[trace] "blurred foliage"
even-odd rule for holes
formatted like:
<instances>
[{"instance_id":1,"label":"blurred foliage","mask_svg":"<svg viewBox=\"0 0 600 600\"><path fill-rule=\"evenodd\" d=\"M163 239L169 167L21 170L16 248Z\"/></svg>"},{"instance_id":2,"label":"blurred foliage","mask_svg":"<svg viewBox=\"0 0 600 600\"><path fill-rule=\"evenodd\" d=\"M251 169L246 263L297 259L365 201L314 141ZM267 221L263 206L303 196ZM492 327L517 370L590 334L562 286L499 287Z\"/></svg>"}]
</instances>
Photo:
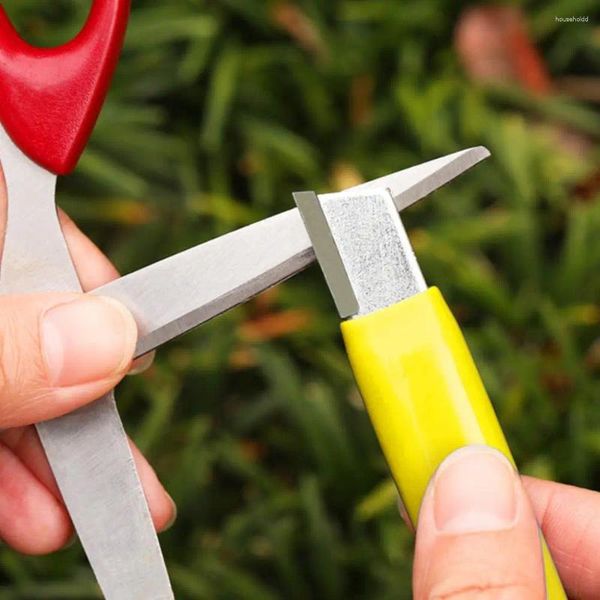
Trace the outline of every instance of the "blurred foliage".
<instances>
[{"instance_id":1,"label":"blurred foliage","mask_svg":"<svg viewBox=\"0 0 600 600\"><path fill-rule=\"evenodd\" d=\"M518 89L489 89L469 82L453 50L452 37L461 4L445 0L400 3L389 0L274 1L254 0L135 0L124 55L102 117L75 175L60 181L59 201L124 272L292 206L291 192L298 189L333 190L472 145L487 144L494 157L406 213L405 219L427 279L441 287L462 325L518 461L525 472L598 488L600 484L600 412L597 401L600 369L600 195L592 174L599 157L600 116L593 105L558 96L535 98ZM129 432L150 458L180 508L177 523L161 540L178 598L205 599L409 598L412 538L397 516L393 487L352 380L340 340L337 315L316 267L162 349L150 373L124 381L117 395ZM520 2L553 76L599 73L600 38L596 0ZM52 557L27 558L0 547L0 599L83 599L100 597L78 544ZM80 0L5 0L3 4L28 41L51 46L71 38L84 20L91 2ZM557 132L586 137L586 153L558 142ZM554 15L590 14L590 24L556 24Z\"/></svg>"}]
</instances>

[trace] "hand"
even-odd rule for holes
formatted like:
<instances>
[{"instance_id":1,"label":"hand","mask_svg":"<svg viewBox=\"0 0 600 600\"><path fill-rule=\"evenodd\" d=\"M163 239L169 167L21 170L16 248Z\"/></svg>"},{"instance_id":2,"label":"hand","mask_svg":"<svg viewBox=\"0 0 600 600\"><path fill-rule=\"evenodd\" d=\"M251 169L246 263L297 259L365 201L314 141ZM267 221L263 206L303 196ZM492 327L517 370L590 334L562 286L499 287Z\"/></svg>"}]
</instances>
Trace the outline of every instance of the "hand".
<instances>
[{"instance_id":1,"label":"hand","mask_svg":"<svg viewBox=\"0 0 600 600\"><path fill-rule=\"evenodd\" d=\"M423 501L419 518L413 578L414 596L416 600L444 599L497 598L532 600L545 598L544 574L538 527L539 522L569 597L583 600L600 598L600 554L597 549L600 536L600 493L526 477L521 478L506 459L497 451L481 446L471 446L456 451L444 461L432 479Z\"/></svg>"},{"instance_id":2,"label":"hand","mask_svg":"<svg viewBox=\"0 0 600 600\"><path fill-rule=\"evenodd\" d=\"M52 293L0 297L0 539L20 552L31 554L49 553L64 546L73 536L72 525L40 443L32 423L60 416L96 399L112 389L130 369L137 336L135 321L126 308L112 300L71 293ZM61 224L82 285L87 291L118 277L118 273L108 260L64 213L60 213ZM132 444L132 450L156 529L161 530L171 523L175 515L175 505L158 480L153 470ZM0 170L0 231L4 231L6 195Z\"/></svg>"}]
</instances>

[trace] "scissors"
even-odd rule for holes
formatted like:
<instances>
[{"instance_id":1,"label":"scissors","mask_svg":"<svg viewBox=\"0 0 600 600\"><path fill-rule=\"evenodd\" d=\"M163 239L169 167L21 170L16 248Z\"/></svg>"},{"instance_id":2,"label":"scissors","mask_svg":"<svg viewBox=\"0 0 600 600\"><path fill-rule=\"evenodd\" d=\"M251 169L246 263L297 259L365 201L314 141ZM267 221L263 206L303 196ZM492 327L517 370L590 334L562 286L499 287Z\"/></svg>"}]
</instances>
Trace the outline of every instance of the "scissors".
<instances>
[{"instance_id":1,"label":"scissors","mask_svg":"<svg viewBox=\"0 0 600 600\"><path fill-rule=\"evenodd\" d=\"M4 10L0 5L0 156L8 192L7 223L0 269L0 294L12 294L55 291L82 291L64 239L55 208L56 175L65 175L74 168L92 130L105 97L123 43L130 6L129 0L94 0L87 22L78 36L66 45L51 49L34 48L22 40L12 26ZM112 392L88 406L61 418L37 424L38 434L77 533L106 598L169 600L173 595L158 541Z\"/></svg>"},{"instance_id":2,"label":"scissors","mask_svg":"<svg viewBox=\"0 0 600 600\"><path fill-rule=\"evenodd\" d=\"M457 447L482 442L513 458L460 330L438 290L427 287L398 213L488 157L488 150L479 146L418 165L336 194L296 193L297 207L225 235L158 262L101 287L91 293L114 298L127 306L137 321L139 335L135 356L139 356L291 277L318 260L343 320L342 330L350 362L392 474L411 520L415 523L427 483L443 459ZM132 503L129 493L138 498L139 482L121 460L126 452L121 442L113 449L115 436L125 439L113 402L102 399L89 410L38 426L66 501L77 526L87 537L86 551L106 598L172 598L158 544L137 532L140 516L147 517L147 507ZM30 258L28 237L10 243L8 257L3 255L0 285L5 293L51 289L79 289L73 276L59 280L58 274L69 267L63 239L55 230L57 225L53 201L54 173L70 171L83 147L80 136L76 152L63 153L63 162L48 162L48 155L8 125L1 110L0 119L8 132L0 128L0 159L8 172L9 212L7 239L15 227L21 236L39 234L31 215L46 219L54 240L51 251L64 258L49 265L45 256ZM120 523L119 536L129 541L128 571L110 570L113 550L123 556L123 547L104 536L98 523L112 517ZM114 471L90 479L82 461L72 457L73 452L100 460L104 452L129 478L115 485ZM562 600L566 597L545 541L543 546L547 594L551 600ZM43 279L52 273L54 284L28 280L18 268L5 284L4 272L15 256ZM124 18L125 2L95 2L94 7L112 7L119 20ZM31 194L39 195L46 208L22 208ZM136 558L148 551L153 563L145 567ZM87 501L94 501L99 514L84 510ZM7 85L0 68L0 89ZM2 38L8 22L0 20ZM114 56L105 63L114 68ZM94 123L87 122L86 136Z\"/></svg>"}]
</instances>

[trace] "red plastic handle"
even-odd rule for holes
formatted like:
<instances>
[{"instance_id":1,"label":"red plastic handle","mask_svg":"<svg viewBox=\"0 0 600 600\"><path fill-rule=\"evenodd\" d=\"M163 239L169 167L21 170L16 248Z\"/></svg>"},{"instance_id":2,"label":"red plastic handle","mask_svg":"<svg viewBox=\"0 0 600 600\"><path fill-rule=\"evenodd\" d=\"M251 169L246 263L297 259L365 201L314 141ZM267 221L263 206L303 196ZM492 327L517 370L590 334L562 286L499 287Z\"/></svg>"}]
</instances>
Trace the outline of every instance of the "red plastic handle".
<instances>
[{"instance_id":1,"label":"red plastic handle","mask_svg":"<svg viewBox=\"0 0 600 600\"><path fill-rule=\"evenodd\" d=\"M45 168L57 174L65 174L74 169L92 131L104 101L123 44L130 7L130 0L94 0L88 19L83 29L73 40L60 47L47 49L33 47L21 39L0 4L0 121L9 135L25 154Z\"/></svg>"}]
</instances>

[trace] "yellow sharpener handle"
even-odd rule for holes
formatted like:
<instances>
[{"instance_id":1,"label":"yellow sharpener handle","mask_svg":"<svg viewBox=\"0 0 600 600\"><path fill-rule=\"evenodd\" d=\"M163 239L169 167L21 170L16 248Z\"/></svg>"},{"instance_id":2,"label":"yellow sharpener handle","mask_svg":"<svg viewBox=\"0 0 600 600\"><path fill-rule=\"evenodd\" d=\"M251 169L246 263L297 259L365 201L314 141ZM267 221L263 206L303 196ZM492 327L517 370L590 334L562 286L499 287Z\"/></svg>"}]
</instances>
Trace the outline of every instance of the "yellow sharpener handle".
<instances>
[{"instance_id":1,"label":"yellow sharpener handle","mask_svg":"<svg viewBox=\"0 0 600 600\"><path fill-rule=\"evenodd\" d=\"M428 483L441 462L454 450L472 444L484 444L500 451L514 464L514 460L463 336L440 291L435 287L387 308L342 323L342 331L350 361L359 387L393 477L411 520L416 524L420 505ZM567 598L545 541L543 545L547 598L554 600Z\"/></svg>"}]
</instances>

